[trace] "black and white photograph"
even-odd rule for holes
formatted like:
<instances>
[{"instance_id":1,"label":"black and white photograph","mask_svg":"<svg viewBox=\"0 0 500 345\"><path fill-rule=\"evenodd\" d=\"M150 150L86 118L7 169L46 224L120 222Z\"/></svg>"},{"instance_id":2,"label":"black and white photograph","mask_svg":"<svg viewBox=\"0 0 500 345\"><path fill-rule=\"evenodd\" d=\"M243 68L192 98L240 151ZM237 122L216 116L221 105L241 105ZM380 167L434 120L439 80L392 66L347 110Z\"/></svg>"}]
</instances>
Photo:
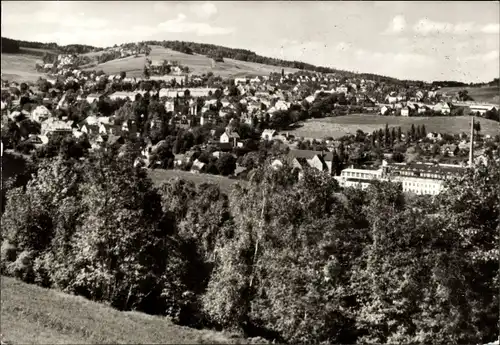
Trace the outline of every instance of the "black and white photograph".
<instances>
[{"instance_id":1,"label":"black and white photograph","mask_svg":"<svg viewBox=\"0 0 500 345\"><path fill-rule=\"evenodd\" d=\"M431 344L500 345L500 1L12 1L1 1L1 119L0 344Z\"/></svg>"}]
</instances>

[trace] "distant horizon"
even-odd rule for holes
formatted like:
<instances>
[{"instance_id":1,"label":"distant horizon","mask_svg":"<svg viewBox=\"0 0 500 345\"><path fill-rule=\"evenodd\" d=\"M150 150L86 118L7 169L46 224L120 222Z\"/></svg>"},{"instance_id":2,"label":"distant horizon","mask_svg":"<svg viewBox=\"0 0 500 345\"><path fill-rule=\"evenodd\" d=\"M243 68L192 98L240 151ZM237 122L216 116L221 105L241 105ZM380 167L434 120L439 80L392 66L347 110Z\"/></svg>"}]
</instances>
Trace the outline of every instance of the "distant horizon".
<instances>
[{"instance_id":1,"label":"distant horizon","mask_svg":"<svg viewBox=\"0 0 500 345\"><path fill-rule=\"evenodd\" d=\"M19 2L2 2L2 36L22 41L55 43L61 46L72 44L88 45L100 48L143 41L182 41L216 45L236 49L245 49L262 56L290 61L299 61L313 65L357 73L374 74L402 80L425 81L453 81L465 83L488 83L500 76L500 7L498 2L457 2L449 1L417 2L363 2L359 1L319 2L253 2L177 2L129 1L125 2L87 1Z\"/></svg>"}]
</instances>

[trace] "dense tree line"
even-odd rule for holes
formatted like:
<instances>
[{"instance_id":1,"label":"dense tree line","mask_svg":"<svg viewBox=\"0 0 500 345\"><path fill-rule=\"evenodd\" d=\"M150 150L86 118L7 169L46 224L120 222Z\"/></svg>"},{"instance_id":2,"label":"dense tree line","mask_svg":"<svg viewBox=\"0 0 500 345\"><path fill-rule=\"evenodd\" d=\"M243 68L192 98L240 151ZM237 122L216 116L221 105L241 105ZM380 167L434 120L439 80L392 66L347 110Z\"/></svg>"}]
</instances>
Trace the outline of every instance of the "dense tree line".
<instances>
[{"instance_id":1,"label":"dense tree line","mask_svg":"<svg viewBox=\"0 0 500 345\"><path fill-rule=\"evenodd\" d=\"M5 42L9 42L6 44L15 44L19 47L41 49L47 49L69 54L82 54L98 50L98 48L88 45L74 44L63 46L61 46L56 43L48 43L27 41L11 39L2 37L2 53L3 51Z\"/></svg>"},{"instance_id":2,"label":"dense tree line","mask_svg":"<svg viewBox=\"0 0 500 345\"><path fill-rule=\"evenodd\" d=\"M160 45L167 48L189 54L195 53L209 56L227 58L243 61L259 63L276 66L280 66L304 70L308 70L323 73L340 73L349 76L356 76L354 72L343 71L327 67L314 66L314 65L298 61L290 61L279 59L260 56L254 52L244 49L230 48L217 45L191 42L177 41L146 41L147 44L154 45ZM384 76L368 74L364 74L365 77L375 76L381 81L385 81L389 82L397 80L396 79Z\"/></svg>"},{"instance_id":3,"label":"dense tree line","mask_svg":"<svg viewBox=\"0 0 500 345\"><path fill-rule=\"evenodd\" d=\"M377 183L365 191L350 189L341 190L334 178L308 169L300 180L292 166L274 169L263 166L254 172L247 187L237 186L226 196L214 185L172 180L155 189L143 169L133 168L133 142L116 152L113 147L86 154L77 159L61 155L40 161L36 172L26 185L8 191L6 209L2 217L2 272L30 282L76 294L107 303L121 310L136 310L171 316L181 324L243 330L247 335L264 335L269 339L292 343L483 343L498 337L498 286L499 282L498 257L500 191L496 183L500 177L499 165L494 163L467 171L462 178L448 182L446 190L436 198L406 198L398 184Z\"/></svg>"},{"instance_id":4,"label":"dense tree line","mask_svg":"<svg viewBox=\"0 0 500 345\"><path fill-rule=\"evenodd\" d=\"M20 50L19 43L18 41L7 38L1 37L1 52L4 53L18 53Z\"/></svg>"}]
</instances>

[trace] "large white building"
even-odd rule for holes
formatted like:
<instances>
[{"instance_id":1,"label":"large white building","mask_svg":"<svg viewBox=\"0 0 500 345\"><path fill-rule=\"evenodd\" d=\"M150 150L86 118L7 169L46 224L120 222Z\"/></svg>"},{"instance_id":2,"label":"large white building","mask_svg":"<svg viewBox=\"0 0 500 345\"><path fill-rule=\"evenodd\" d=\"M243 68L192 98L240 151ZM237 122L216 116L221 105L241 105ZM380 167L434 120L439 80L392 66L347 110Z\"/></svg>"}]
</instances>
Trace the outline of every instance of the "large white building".
<instances>
[{"instance_id":1,"label":"large white building","mask_svg":"<svg viewBox=\"0 0 500 345\"><path fill-rule=\"evenodd\" d=\"M353 187L358 188L365 189L375 180L382 180L383 173L383 169L381 168L377 170L359 169L351 168L347 168L342 170L341 175L335 177L341 187Z\"/></svg>"},{"instance_id":2,"label":"large white building","mask_svg":"<svg viewBox=\"0 0 500 345\"><path fill-rule=\"evenodd\" d=\"M389 164L384 161L382 167L377 170L347 168L342 171L340 176L335 177L341 187L352 187L364 189L368 188L373 181L387 181L402 184L403 192L412 193L420 195L436 195L440 193L444 187L444 182L451 177L458 176L465 171L465 167L459 165L443 164L439 165L430 163L418 163L414 164L394 163Z\"/></svg>"}]
</instances>

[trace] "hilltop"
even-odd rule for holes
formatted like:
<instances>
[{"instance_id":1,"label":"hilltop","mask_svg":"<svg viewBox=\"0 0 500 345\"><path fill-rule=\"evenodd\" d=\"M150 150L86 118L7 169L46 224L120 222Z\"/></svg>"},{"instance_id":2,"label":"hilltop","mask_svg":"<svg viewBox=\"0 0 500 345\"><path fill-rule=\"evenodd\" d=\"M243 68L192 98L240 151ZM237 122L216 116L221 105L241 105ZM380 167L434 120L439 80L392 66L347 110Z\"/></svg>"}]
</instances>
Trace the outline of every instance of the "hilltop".
<instances>
[{"instance_id":1,"label":"hilltop","mask_svg":"<svg viewBox=\"0 0 500 345\"><path fill-rule=\"evenodd\" d=\"M151 48L151 57L164 59L175 58L178 62L187 66L195 73L205 73L211 71L217 75L235 77L245 75L267 75L272 72L281 72L282 67L289 72L304 70L325 73L334 73L343 77L356 76L362 78L369 78L389 82L401 82L394 78L372 74L348 72L328 67L322 67L297 61L289 61L261 56L248 50L231 48L216 45L176 41L147 41L138 43L138 45L148 44ZM7 55L7 60L2 63L2 74L18 79L23 76L27 80L29 76L24 76L22 71L29 71L33 74L35 64L37 60L33 54L26 54L26 48L43 49L48 53L53 54L63 53L70 54L80 54L90 57L96 57L104 53L107 49L85 45L71 44L73 45L60 46L54 43L31 42L2 38L3 45L7 47L2 48L2 58ZM99 69L115 71L121 68L135 76L143 68L144 56L128 58L125 62L119 59L87 67ZM24 62L20 65L15 65L13 56L18 56L18 54L27 55ZM213 58L223 60L212 65ZM120 46L126 46L131 44L124 44Z\"/></svg>"}]
</instances>

